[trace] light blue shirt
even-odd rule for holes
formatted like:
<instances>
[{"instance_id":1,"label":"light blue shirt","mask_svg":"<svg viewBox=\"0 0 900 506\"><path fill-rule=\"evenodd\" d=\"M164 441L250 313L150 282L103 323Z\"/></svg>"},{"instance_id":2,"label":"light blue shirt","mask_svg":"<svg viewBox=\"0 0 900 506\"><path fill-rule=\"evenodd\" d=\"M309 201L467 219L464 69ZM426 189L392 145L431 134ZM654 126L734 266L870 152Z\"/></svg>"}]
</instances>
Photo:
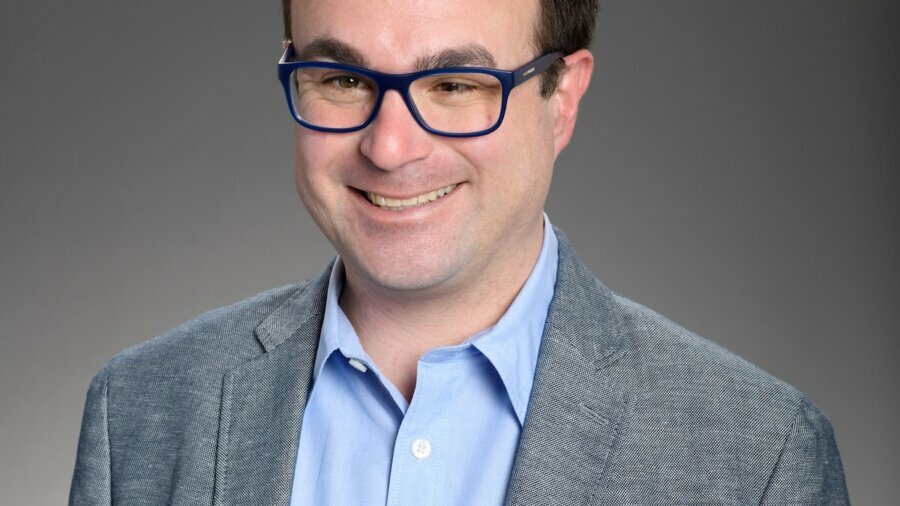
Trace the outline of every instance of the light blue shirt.
<instances>
[{"instance_id":1,"label":"light blue shirt","mask_svg":"<svg viewBox=\"0 0 900 506\"><path fill-rule=\"evenodd\" d=\"M557 276L557 239L545 214L542 250L531 274L509 308L495 325L457 345L432 349L418 361L415 391L411 403L385 378L361 346L358 336L338 303L344 282L344 270L339 257L331 273L323 324L313 372L313 384L304 414L294 477L291 505L414 505L503 504L531 392L540 343Z\"/></svg>"}]
</instances>

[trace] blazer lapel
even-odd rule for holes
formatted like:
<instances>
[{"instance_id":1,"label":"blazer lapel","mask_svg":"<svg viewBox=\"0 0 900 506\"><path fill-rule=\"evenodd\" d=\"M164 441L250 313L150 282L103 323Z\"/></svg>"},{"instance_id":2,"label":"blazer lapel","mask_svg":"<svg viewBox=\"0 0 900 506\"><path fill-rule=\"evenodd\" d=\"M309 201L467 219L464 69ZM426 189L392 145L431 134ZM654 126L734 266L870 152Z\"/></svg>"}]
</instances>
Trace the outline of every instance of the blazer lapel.
<instances>
[{"instance_id":1,"label":"blazer lapel","mask_svg":"<svg viewBox=\"0 0 900 506\"><path fill-rule=\"evenodd\" d=\"M302 417L311 383L311 373L317 350L326 296L329 267L318 277L302 288L269 315L256 329L256 337L265 351L259 357L229 371L224 380L216 462L214 505L287 505L290 498Z\"/></svg>"},{"instance_id":2,"label":"blazer lapel","mask_svg":"<svg viewBox=\"0 0 900 506\"><path fill-rule=\"evenodd\" d=\"M580 505L596 503L603 489L603 480L628 421L629 397L604 371L626 351L621 324L614 310L611 292L592 275L576 256L564 234L556 228L559 245L559 267L554 297L551 303L540 350L532 393L507 495L507 505Z\"/></svg>"},{"instance_id":3,"label":"blazer lapel","mask_svg":"<svg viewBox=\"0 0 900 506\"><path fill-rule=\"evenodd\" d=\"M629 419L629 396L603 371L627 351L620 323L612 305L612 294L581 264L561 230L554 229L559 240L559 262L557 282L542 341L532 393L506 499L507 505L582 505L595 503L602 491L603 479ZM250 504L287 505L290 499L302 418L307 399L324 311L329 268L272 312L255 330L264 354L227 372L224 380L216 460L214 505Z\"/></svg>"}]
</instances>

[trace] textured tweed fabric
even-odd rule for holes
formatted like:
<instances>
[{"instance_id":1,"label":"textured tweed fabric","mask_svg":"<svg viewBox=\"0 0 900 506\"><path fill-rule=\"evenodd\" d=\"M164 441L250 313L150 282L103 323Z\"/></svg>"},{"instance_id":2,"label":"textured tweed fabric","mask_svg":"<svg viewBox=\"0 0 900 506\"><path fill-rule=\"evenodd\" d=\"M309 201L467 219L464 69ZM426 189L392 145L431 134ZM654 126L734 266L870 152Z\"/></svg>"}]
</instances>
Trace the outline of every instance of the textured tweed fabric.
<instances>
[{"instance_id":1,"label":"textured tweed fabric","mask_svg":"<svg viewBox=\"0 0 900 506\"><path fill-rule=\"evenodd\" d=\"M556 289L545 327L533 389L506 500L508 505L849 505L840 458L829 421L802 393L716 345L681 328L656 313L612 293L585 268L559 229L559 266ZM285 505L289 501L298 441L323 315L329 269L312 281L276 289L201 316L165 334L117 355L97 374L89 386L69 504L178 505ZM466 485L446 482L447 488Z\"/></svg>"}]
</instances>

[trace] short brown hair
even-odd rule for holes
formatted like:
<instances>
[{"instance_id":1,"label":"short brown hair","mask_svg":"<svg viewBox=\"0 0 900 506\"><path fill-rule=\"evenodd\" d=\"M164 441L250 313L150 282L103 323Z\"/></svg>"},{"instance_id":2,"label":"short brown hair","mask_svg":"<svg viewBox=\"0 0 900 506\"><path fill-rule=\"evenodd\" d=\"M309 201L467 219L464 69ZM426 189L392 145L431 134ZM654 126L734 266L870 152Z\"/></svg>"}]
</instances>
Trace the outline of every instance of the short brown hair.
<instances>
[{"instance_id":1,"label":"short brown hair","mask_svg":"<svg viewBox=\"0 0 900 506\"><path fill-rule=\"evenodd\" d=\"M557 51L568 54L590 46L597 13L599 0L539 0L538 24L535 28L535 48L539 55ZM565 62L560 60L542 74L541 95L546 98L553 93L565 68ZM282 0L282 5L285 39L291 39L291 0Z\"/></svg>"}]
</instances>

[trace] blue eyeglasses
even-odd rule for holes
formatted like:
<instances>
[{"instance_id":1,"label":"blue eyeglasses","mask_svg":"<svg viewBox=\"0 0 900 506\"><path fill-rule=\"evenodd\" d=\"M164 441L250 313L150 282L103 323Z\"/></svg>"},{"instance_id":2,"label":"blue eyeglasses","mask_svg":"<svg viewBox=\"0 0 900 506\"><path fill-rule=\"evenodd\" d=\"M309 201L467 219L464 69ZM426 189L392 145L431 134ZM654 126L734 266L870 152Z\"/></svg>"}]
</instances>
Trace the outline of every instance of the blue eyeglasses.
<instances>
[{"instance_id":1,"label":"blue eyeglasses","mask_svg":"<svg viewBox=\"0 0 900 506\"><path fill-rule=\"evenodd\" d=\"M358 67L330 62L310 61L292 62L295 55L293 45L289 43L278 64L279 79L282 83L289 108L295 120L303 126L317 131L340 133L357 131L369 125L376 116L385 94L389 89L398 91L417 123L428 132L449 137L473 137L491 133L499 127L505 114L508 97L513 88L546 70L564 55L558 52L546 54L512 71L475 67L454 67L433 69L403 74L389 74Z\"/></svg>"}]
</instances>

